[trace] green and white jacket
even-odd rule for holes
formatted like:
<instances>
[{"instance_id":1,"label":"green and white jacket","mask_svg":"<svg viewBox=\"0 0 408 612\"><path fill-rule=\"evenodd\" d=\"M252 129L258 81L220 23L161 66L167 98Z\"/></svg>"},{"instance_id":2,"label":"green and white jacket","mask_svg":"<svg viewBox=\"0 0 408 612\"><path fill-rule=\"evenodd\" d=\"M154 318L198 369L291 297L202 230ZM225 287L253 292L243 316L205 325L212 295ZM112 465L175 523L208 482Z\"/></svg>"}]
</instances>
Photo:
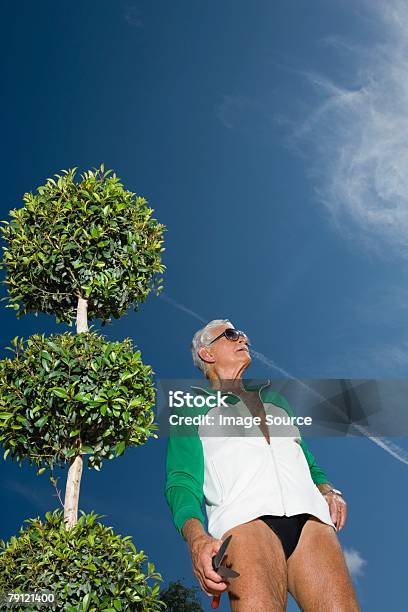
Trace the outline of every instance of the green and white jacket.
<instances>
[{"instance_id":1,"label":"green and white jacket","mask_svg":"<svg viewBox=\"0 0 408 612\"><path fill-rule=\"evenodd\" d=\"M167 450L165 496L172 513L174 523L180 534L185 521L194 517L206 524L201 506L205 502L209 534L220 539L228 529L265 514L290 516L301 513L308 513L334 527L327 502L315 485L328 482L326 474L318 465L301 436L299 429L293 425L286 425L282 431L277 425L269 425L270 446L257 425L250 429L234 430L233 435L227 426L223 432L218 426L216 435L209 425L178 425L170 428ZM245 389L257 391L263 403L266 415L288 417L295 416L286 398L271 388L269 379L266 384L254 386L243 381ZM174 414L192 415L205 414L213 416L217 419L219 414L249 416L250 412L242 400L234 393L224 393L227 397L228 407L198 408L184 406ZM211 388L191 387L196 394L217 394Z\"/></svg>"}]
</instances>

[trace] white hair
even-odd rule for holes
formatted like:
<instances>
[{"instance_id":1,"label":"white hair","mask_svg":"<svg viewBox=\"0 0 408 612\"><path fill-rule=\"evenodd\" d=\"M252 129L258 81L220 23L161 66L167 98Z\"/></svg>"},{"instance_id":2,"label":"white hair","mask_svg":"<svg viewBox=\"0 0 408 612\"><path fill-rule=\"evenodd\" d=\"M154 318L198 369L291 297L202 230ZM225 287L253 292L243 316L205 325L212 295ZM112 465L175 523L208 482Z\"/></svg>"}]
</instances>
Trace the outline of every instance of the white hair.
<instances>
[{"instance_id":1,"label":"white hair","mask_svg":"<svg viewBox=\"0 0 408 612\"><path fill-rule=\"evenodd\" d=\"M195 366L203 372L207 378L207 370L208 366L206 362L202 359L198 353L199 349L203 346L207 346L213 338L213 336L211 332L212 328L217 327L224 324L228 324L228 327L235 327L228 319L216 319L209 322L206 326L195 333L193 337L191 347L193 362Z\"/></svg>"}]
</instances>

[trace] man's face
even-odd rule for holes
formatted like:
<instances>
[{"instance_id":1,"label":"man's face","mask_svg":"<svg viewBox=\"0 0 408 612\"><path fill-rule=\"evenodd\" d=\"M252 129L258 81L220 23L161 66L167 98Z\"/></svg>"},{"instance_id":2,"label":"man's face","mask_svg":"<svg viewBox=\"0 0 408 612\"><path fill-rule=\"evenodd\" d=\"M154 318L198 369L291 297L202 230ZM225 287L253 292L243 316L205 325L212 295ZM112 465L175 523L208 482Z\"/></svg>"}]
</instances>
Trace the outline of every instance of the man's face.
<instances>
[{"instance_id":1,"label":"man's face","mask_svg":"<svg viewBox=\"0 0 408 612\"><path fill-rule=\"evenodd\" d=\"M249 353L248 340L246 337L240 336L237 341L228 340L224 335L210 345L206 347L210 352L215 364L216 364L222 368L235 367L244 365L248 366L251 362L251 357ZM221 325L211 329L212 334L212 338L216 338L220 334L226 329L234 326L227 324L221 324Z\"/></svg>"}]
</instances>

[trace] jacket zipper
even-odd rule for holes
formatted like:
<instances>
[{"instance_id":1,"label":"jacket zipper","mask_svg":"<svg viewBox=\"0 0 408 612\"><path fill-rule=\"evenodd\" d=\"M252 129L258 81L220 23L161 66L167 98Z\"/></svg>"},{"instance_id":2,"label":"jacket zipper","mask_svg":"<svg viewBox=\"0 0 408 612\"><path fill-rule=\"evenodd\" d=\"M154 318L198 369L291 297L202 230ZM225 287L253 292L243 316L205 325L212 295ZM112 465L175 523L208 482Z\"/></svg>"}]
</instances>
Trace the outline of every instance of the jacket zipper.
<instances>
[{"instance_id":1,"label":"jacket zipper","mask_svg":"<svg viewBox=\"0 0 408 612\"><path fill-rule=\"evenodd\" d=\"M286 514L285 506L284 501L282 485L280 479L276 461L271 445L271 449L270 449L274 464L277 480L279 484L279 490L280 488L282 506L284 511L284 514Z\"/></svg>"},{"instance_id":2,"label":"jacket zipper","mask_svg":"<svg viewBox=\"0 0 408 612\"><path fill-rule=\"evenodd\" d=\"M285 506L284 502L283 491L278 469L275 456L272 448L272 444L268 444L273 461L276 475L280 491L281 497L282 506L284 511L284 514L286 514ZM261 398L260 395L261 390L266 386L270 385L270 381L268 381L267 385L262 386L259 390L258 393L259 399L264 407L264 403Z\"/></svg>"},{"instance_id":3,"label":"jacket zipper","mask_svg":"<svg viewBox=\"0 0 408 612\"><path fill-rule=\"evenodd\" d=\"M276 461L272 448L272 445L268 443L263 434L262 435L264 440L267 445L270 449L270 452L272 456L275 470L276 476L279 486L281 497L282 506L285 514L286 514L285 506L284 502L282 485L280 479ZM268 382L264 385L258 390L258 396L263 406L264 404L260 395L262 389L270 385L270 381L268 378ZM227 392L227 396L228 395L236 397L240 401L242 401L241 398L232 392ZM194 388L199 389L205 392L208 392L204 389L199 387L191 387Z\"/></svg>"},{"instance_id":4,"label":"jacket zipper","mask_svg":"<svg viewBox=\"0 0 408 612\"><path fill-rule=\"evenodd\" d=\"M272 447L272 444L268 444L267 440L266 440L264 435L262 434L264 440L268 446L273 460L276 476L281 496L281 501L284 512L285 515L286 513L284 501L283 490L276 461ZM263 388L269 386L270 380L267 381L269 382L262 386L258 391L258 396L263 406L264 406L264 402L262 400L260 395ZM238 396L231 392L228 392L229 395L233 395L240 400L239 396Z\"/></svg>"}]
</instances>

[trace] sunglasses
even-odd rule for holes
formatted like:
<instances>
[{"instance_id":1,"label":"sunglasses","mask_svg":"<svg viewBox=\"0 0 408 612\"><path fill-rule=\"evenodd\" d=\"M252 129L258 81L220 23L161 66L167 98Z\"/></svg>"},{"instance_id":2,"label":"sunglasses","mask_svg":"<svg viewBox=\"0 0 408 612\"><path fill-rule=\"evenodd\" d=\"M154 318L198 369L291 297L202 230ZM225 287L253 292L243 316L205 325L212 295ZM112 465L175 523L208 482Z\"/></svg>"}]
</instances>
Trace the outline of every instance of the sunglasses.
<instances>
[{"instance_id":1,"label":"sunglasses","mask_svg":"<svg viewBox=\"0 0 408 612\"><path fill-rule=\"evenodd\" d=\"M251 344L248 337L243 331L232 328L227 328L219 335L210 342L209 345L224 336L229 340L232 341L236 341L238 340L240 336L246 338L247 342L249 345Z\"/></svg>"}]
</instances>

